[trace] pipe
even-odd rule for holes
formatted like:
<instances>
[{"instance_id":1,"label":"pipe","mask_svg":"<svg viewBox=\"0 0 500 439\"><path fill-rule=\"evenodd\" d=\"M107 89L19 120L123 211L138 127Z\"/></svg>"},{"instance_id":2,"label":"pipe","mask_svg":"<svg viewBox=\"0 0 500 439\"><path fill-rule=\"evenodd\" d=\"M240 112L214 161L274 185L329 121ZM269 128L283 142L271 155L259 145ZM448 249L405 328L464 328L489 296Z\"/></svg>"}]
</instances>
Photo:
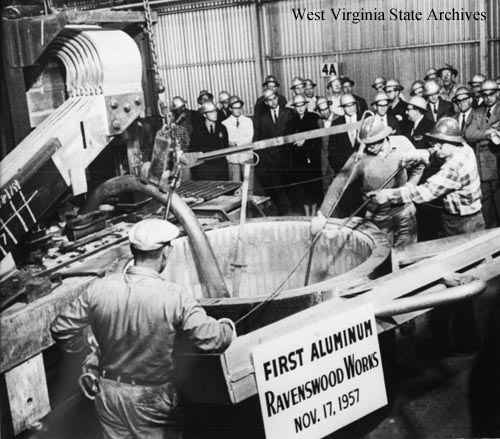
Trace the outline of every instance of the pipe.
<instances>
[{"instance_id":1,"label":"pipe","mask_svg":"<svg viewBox=\"0 0 500 439\"><path fill-rule=\"evenodd\" d=\"M386 317L425 309L434 307L447 305L451 303L473 297L482 294L485 290L487 286L486 282L479 280L473 280L470 283L450 288L445 288L435 292L416 295L412 297L397 299L381 305L375 311L375 317Z\"/></svg>"},{"instance_id":2,"label":"pipe","mask_svg":"<svg viewBox=\"0 0 500 439\"><path fill-rule=\"evenodd\" d=\"M211 245L192 211L182 199L175 193L171 193L171 210L181 224L188 236L196 266L201 279L204 297L213 298L230 297L224 278L215 258ZM108 180L99 186L91 195L79 213L83 214L97 210L100 204L109 197L115 196L123 192L140 192L148 195L164 205L168 203L169 196L160 192L158 187L149 183L144 184L135 175L125 175Z\"/></svg>"}]
</instances>

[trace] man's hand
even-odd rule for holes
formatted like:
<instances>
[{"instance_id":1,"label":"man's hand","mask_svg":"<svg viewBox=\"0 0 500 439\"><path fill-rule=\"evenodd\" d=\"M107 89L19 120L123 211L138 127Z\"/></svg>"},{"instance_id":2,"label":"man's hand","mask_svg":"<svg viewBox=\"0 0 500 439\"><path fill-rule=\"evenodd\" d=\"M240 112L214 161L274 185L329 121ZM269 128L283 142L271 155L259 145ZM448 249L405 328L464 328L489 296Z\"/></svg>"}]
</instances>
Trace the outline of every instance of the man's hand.
<instances>
[{"instance_id":1,"label":"man's hand","mask_svg":"<svg viewBox=\"0 0 500 439\"><path fill-rule=\"evenodd\" d=\"M422 163L427 164L429 163L430 151L423 149L415 149L417 150L410 151L403 155L400 161L400 166L404 168L409 168L414 167Z\"/></svg>"},{"instance_id":2,"label":"man's hand","mask_svg":"<svg viewBox=\"0 0 500 439\"><path fill-rule=\"evenodd\" d=\"M380 205L386 204L390 201L392 193L391 189L382 189L377 192L375 191L370 192L366 194L367 196L372 198L373 201Z\"/></svg>"},{"instance_id":3,"label":"man's hand","mask_svg":"<svg viewBox=\"0 0 500 439\"><path fill-rule=\"evenodd\" d=\"M221 324L225 324L229 325L232 329L232 340L236 339L237 337L236 327L234 322L230 319L226 317L223 317L217 320Z\"/></svg>"},{"instance_id":4,"label":"man's hand","mask_svg":"<svg viewBox=\"0 0 500 439\"><path fill-rule=\"evenodd\" d=\"M325 225L327 221L327 219L320 211L316 216L312 218L310 225L310 229L311 235L315 236L316 235L321 232Z\"/></svg>"}]
</instances>

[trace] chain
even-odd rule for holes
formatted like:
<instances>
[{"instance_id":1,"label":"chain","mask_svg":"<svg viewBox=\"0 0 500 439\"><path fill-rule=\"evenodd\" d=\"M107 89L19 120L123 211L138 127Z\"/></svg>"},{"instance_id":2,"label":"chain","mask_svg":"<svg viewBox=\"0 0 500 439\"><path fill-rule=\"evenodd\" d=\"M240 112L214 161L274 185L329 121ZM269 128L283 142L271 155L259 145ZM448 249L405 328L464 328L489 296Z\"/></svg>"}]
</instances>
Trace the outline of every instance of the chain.
<instances>
[{"instance_id":1,"label":"chain","mask_svg":"<svg viewBox=\"0 0 500 439\"><path fill-rule=\"evenodd\" d=\"M147 32L149 46L155 77L156 86L158 94L163 93L164 89L161 79L158 67L158 63L155 36L153 28L153 23L150 4L149 5L149 0L143 0L143 4L146 21L146 34Z\"/></svg>"}]
</instances>

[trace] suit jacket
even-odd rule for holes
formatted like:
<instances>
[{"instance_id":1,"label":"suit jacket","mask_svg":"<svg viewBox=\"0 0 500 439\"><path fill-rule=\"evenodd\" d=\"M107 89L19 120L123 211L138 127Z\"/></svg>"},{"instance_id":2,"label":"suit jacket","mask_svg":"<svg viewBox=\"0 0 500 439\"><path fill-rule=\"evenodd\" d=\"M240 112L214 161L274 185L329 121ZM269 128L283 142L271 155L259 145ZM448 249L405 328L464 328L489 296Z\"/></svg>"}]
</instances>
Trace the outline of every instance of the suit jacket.
<instances>
[{"instance_id":1,"label":"suit jacket","mask_svg":"<svg viewBox=\"0 0 500 439\"><path fill-rule=\"evenodd\" d=\"M390 135L402 135L402 129L401 124L395 116L391 114L386 114L387 120L387 126L388 126L393 129L393 133Z\"/></svg>"},{"instance_id":2,"label":"suit jacket","mask_svg":"<svg viewBox=\"0 0 500 439\"><path fill-rule=\"evenodd\" d=\"M468 142L475 144L475 151L478 162L478 168L480 175L481 181L491 181L499 179L500 157L499 147L493 144L490 139L486 137L485 133L488 128L494 127L500 130L500 102L497 102L491 111L489 119L487 121L487 112L488 108L484 106L474 111L471 122L467 127L465 131L465 137Z\"/></svg>"},{"instance_id":3,"label":"suit jacket","mask_svg":"<svg viewBox=\"0 0 500 439\"><path fill-rule=\"evenodd\" d=\"M218 110L217 111L217 119L220 123L221 122L228 118L231 114L229 110L225 110L222 108Z\"/></svg>"},{"instance_id":4,"label":"suit jacket","mask_svg":"<svg viewBox=\"0 0 500 439\"><path fill-rule=\"evenodd\" d=\"M465 136L465 132L467 127L471 124L473 118L474 110L471 110L466 118L465 123L461 131L462 135L468 143L468 139ZM459 125L460 126L462 122L462 114L461 112L457 112L453 117L454 118L458 121Z\"/></svg>"},{"instance_id":5,"label":"suit jacket","mask_svg":"<svg viewBox=\"0 0 500 439\"><path fill-rule=\"evenodd\" d=\"M355 141L354 145L351 143L348 132L331 135L328 148L328 157L330 165L336 174L340 171L352 153L358 149L359 143ZM347 124L345 116L341 116L332 122L332 126ZM358 120L360 120L360 116L358 114Z\"/></svg>"},{"instance_id":6,"label":"suit jacket","mask_svg":"<svg viewBox=\"0 0 500 439\"><path fill-rule=\"evenodd\" d=\"M438 101L437 115L435 120L434 118L432 108L430 103L427 104L427 117L431 122L435 123L443 117L450 117L454 115L455 111L452 103L443 99L439 96Z\"/></svg>"},{"instance_id":7,"label":"suit jacket","mask_svg":"<svg viewBox=\"0 0 500 439\"><path fill-rule=\"evenodd\" d=\"M265 102L263 96L260 96L257 100L254 106L254 117L262 113L265 113L269 108L267 104ZM287 102L286 98L282 95L278 93L277 92L278 100L278 104L280 108L282 108L286 107L287 103Z\"/></svg>"},{"instance_id":8,"label":"suit jacket","mask_svg":"<svg viewBox=\"0 0 500 439\"><path fill-rule=\"evenodd\" d=\"M358 104L358 110L361 115L369 108L365 99L357 95L353 94L353 97L357 100Z\"/></svg>"},{"instance_id":9,"label":"suit jacket","mask_svg":"<svg viewBox=\"0 0 500 439\"><path fill-rule=\"evenodd\" d=\"M403 134L414 144L415 148L420 149L424 149L429 148L428 140L425 136L425 133L429 132L435 124L424 116L419 122L414 131L412 126L414 126L412 122L404 128Z\"/></svg>"},{"instance_id":10,"label":"suit jacket","mask_svg":"<svg viewBox=\"0 0 500 439\"><path fill-rule=\"evenodd\" d=\"M262 140L282 136L286 134L286 128L293 115L293 111L286 107L279 105L278 120L276 124L273 121L270 108L266 106L267 110L254 116L254 141Z\"/></svg>"},{"instance_id":11,"label":"suit jacket","mask_svg":"<svg viewBox=\"0 0 500 439\"><path fill-rule=\"evenodd\" d=\"M387 114L395 117L399 123L401 128L401 132L403 132L410 126L413 124L408 120L406 113L407 103L400 98L398 103L393 109L390 105Z\"/></svg>"}]
</instances>

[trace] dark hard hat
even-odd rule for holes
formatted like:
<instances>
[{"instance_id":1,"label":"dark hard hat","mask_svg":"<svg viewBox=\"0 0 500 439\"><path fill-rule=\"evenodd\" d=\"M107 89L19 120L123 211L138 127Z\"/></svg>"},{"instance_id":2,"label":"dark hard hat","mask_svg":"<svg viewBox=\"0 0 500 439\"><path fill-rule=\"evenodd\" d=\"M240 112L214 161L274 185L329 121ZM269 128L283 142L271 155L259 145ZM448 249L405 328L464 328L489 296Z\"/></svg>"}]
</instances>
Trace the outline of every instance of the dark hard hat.
<instances>
[{"instance_id":1,"label":"dark hard hat","mask_svg":"<svg viewBox=\"0 0 500 439\"><path fill-rule=\"evenodd\" d=\"M265 79L263 83L263 87L264 87L269 83L273 82L274 83L279 87L280 85L277 79L274 75L268 75Z\"/></svg>"},{"instance_id":2,"label":"dark hard hat","mask_svg":"<svg viewBox=\"0 0 500 439\"><path fill-rule=\"evenodd\" d=\"M438 68L437 75L440 76L444 70L449 70L452 74L453 76L457 76L458 74L458 70L451 65L445 63L444 66L439 69Z\"/></svg>"},{"instance_id":3,"label":"dark hard hat","mask_svg":"<svg viewBox=\"0 0 500 439\"><path fill-rule=\"evenodd\" d=\"M371 116L366 118L363 122L358 134L359 140L362 143L369 144L377 142L389 136L392 132L392 128L388 127L380 118Z\"/></svg>"},{"instance_id":4,"label":"dark hard hat","mask_svg":"<svg viewBox=\"0 0 500 439\"><path fill-rule=\"evenodd\" d=\"M344 76L340 78L342 86L343 85L346 83L348 83L352 86L356 85L355 84L354 80L353 80L346 76Z\"/></svg>"},{"instance_id":5,"label":"dark hard hat","mask_svg":"<svg viewBox=\"0 0 500 439\"><path fill-rule=\"evenodd\" d=\"M449 117L442 117L436 124L431 130L431 131L425 134L429 138L440 140L457 144L462 144L466 142L461 135L461 133L458 121L456 119Z\"/></svg>"}]
</instances>

